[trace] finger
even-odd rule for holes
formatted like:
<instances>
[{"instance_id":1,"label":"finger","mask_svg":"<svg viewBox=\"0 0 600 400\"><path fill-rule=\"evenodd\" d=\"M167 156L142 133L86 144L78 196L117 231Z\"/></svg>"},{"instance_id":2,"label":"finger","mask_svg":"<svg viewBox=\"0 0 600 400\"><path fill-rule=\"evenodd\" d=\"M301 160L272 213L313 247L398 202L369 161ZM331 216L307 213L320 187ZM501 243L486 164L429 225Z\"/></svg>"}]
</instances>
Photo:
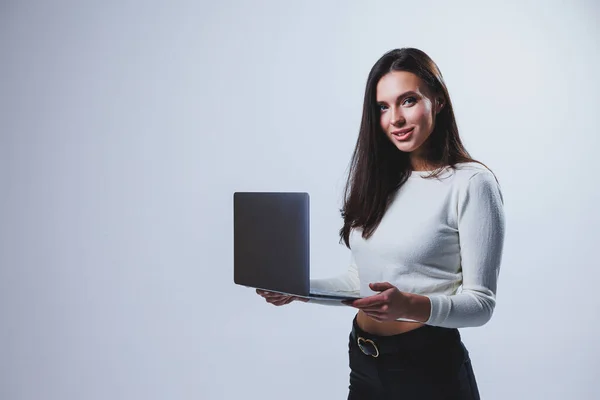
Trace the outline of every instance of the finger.
<instances>
[{"instance_id":1,"label":"finger","mask_svg":"<svg viewBox=\"0 0 600 400\"><path fill-rule=\"evenodd\" d=\"M282 294L276 293L270 293L272 294L264 295L265 298L273 299L276 299L287 298L288 296Z\"/></svg>"},{"instance_id":2,"label":"finger","mask_svg":"<svg viewBox=\"0 0 600 400\"><path fill-rule=\"evenodd\" d=\"M285 296L270 296L266 298L267 301L271 303L280 302L288 298Z\"/></svg>"},{"instance_id":3,"label":"finger","mask_svg":"<svg viewBox=\"0 0 600 400\"><path fill-rule=\"evenodd\" d=\"M352 304L353 307L361 308L374 306L385 303L389 300L389 296L385 293L381 293L376 295L375 295L356 300Z\"/></svg>"},{"instance_id":4,"label":"finger","mask_svg":"<svg viewBox=\"0 0 600 400\"><path fill-rule=\"evenodd\" d=\"M388 312L374 311L365 311L363 310L364 313L368 315L372 315L381 318L387 317L389 314Z\"/></svg>"},{"instance_id":5,"label":"finger","mask_svg":"<svg viewBox=\"0 0 600 400\"><path fill-rule=\"evenodd\" d=\"M379 305L373 306L368 307L360 308L363 312L370 313L370 312L377 313L387 313L389 310L389 305L387 304L383 304Z\"/></svg>"},{"instance_id":6,"label":"finger","mask_svg":"<svg viewBox=\"0 0 600 400\"><path fill-rule=\"evenodd\" d=\"M261 290L260 293L265 296L286 296L285 294L277 292Z\"/></svg>"},{"instance_id":7,"label":"finger","mask_svg":"<svg viewBox=\"0 0 600 400\"><path fill-rule=\"evenodd\" d=\"M286 296L282 298L277 302L280 305L284 305L289 303L294 300L292 296Z\"/></svg>"},{"instance_id":8,"label":"finger","mask_svg":"<svg viewBox=\"0 0 600 400\"><path fill-rule=\"evenodd\" d=\"M279 295L281 296L277 296L272 299L273 301L273 303L281 304L285 302L290 299L291 296L283 295Z\"/></svg>"},{"instance_id":9,"label":"finger","mask_svg":"<svg viewBox=\"0 0 600 400\"><path fill-rule=\"evenodd\" d=\"M379 292L394 288L395 288L391 283L387 282L377 282L373 283L370 283L369 286L373 291L379 291Z\"/></svg>"},{"instance_id":10,"label":"finger","mask_svg":"<svg viewBox=\"0 0 600 400\"><path fill-rule=\"evenodd\" d=\"M356 308L363 310L372 309L376 309L388 304L388 302L372 302L374 303L369 303L365 305L352 305Z\"/></svg>"},{"instance_id":11,"label":"finger","mask_svg":"<svg viewBox=\"0 0 600 400\"><path fill-rule=\"evenodd\" d=\"M291 300L288 298L283 298L285 299L281 299L275 302L273 302L274 305L279 306L285 305L289 303Z\"/></svg>"},{"instance_id":12,"label":"finger","mask_svg":"<svg viewBox=\"0 0 600 400\"><path fill-rule=\"evenodd\" d=\"M275 296L279 296L280 294L257 289L256 292L261 296L266 298L269 297Z\"/></svg>"}]
</instances>

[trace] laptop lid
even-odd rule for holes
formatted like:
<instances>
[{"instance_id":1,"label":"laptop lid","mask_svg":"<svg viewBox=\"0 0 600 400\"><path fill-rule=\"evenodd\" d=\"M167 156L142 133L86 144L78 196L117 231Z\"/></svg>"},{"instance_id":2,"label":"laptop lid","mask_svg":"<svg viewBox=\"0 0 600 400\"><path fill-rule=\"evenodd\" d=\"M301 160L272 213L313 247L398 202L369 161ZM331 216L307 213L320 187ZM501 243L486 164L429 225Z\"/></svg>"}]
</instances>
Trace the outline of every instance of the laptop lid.
<instances>
[{"instance_id":1,"label":"laptop lid","mask_svg":"<svg viewBox=\"0 0 600 400\"><path fill-rule=\"evenodd\" d=\"M239 285L304 296L309 296L310 281L309 274L310 255L309 220L309 194L301 192L235 192L233 196L234 230L234 282Z\"/></svg>"}]
</instances>

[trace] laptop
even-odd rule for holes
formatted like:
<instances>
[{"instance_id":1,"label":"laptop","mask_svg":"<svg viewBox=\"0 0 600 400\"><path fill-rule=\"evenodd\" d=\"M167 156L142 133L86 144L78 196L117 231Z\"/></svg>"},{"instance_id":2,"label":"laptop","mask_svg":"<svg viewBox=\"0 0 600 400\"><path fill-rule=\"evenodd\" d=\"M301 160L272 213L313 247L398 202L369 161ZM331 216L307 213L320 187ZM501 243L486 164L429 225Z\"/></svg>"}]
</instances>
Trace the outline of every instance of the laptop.
<instances>
[{"instance_id":1,"label":"laptop","mask_svg":"<svg viewBox=\"0 0 600 400\"><path fill-rule=\"evenodd\" d=\"M234 283L243 286L307 298L337 301L361 298L344 292L318 290L310 287L310 237L309 194L302 192L235 192L233 196L234 232Z\"/></svg>"}]
</instances>

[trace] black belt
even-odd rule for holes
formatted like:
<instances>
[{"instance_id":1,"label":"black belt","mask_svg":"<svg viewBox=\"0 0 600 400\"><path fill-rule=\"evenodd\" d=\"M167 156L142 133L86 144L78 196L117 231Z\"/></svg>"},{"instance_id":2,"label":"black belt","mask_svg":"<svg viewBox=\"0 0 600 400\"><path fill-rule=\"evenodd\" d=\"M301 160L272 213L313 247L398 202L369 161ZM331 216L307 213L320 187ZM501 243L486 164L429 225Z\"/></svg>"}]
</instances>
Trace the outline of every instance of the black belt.
<instances>
[{"instance_id":1,"label":"black belt","mask_svg":"<svg viewBox=\"0 0 600 400\"><path fill-rule=\"evenodd\" d=\"M455 341L460 341L460 335L457 329L444 328L425 325L410 331L396 335L390 336L381 336L370 334L361 330L358 326L355 318L353 322L353 327L350 336L351 340L355 343L364 354L376 358L383 354L391 354L411 351L413 352L422 349L431 349L432 346L437 346Z\"/></svg>"}]
</instances>

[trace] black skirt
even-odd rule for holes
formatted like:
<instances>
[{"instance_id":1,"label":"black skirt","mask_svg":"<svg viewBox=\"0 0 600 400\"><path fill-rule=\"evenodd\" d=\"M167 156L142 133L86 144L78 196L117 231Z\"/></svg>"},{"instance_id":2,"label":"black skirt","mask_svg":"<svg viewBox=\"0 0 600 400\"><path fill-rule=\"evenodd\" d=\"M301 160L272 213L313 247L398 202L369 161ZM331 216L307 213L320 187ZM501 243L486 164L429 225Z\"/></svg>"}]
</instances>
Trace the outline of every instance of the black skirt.
<instances>
[{"instance_id":1,"label":"black skirt","mask_svg":"<svg viewBox=\"0 0 600 400\"><path fill-rule=\"evenodd\" d=\"M480 400L478 389L468 352L462 341L459 330L426 325L408 332L391 336L380 336L367 333L358 328L355 316L349 340L349 352L350 380L348 400L385 400L389 399L420 400Z\"/></svg>"}]
</instances>

